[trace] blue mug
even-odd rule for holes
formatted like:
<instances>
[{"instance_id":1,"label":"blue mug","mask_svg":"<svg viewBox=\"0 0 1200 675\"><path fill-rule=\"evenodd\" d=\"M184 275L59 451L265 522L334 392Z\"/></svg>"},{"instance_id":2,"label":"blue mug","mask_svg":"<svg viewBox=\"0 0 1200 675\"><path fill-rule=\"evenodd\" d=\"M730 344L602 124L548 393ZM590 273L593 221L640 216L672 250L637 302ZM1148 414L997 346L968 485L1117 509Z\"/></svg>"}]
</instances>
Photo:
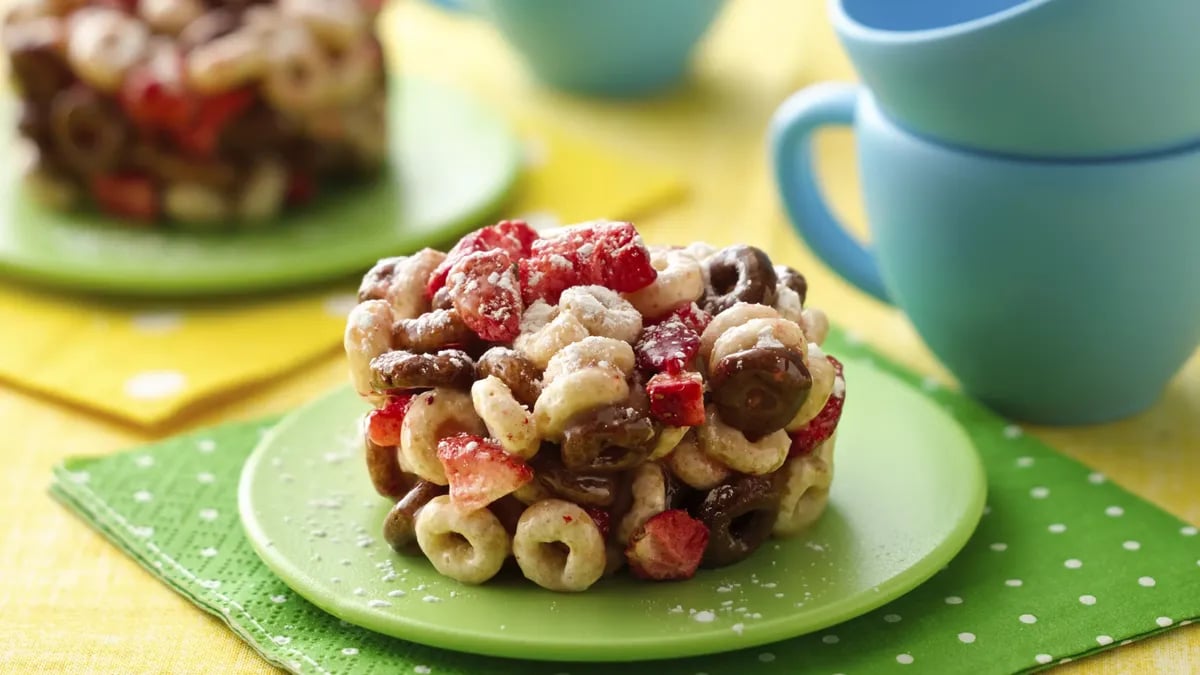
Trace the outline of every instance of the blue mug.
<instances>
[{"instance_id":1,"label":"blue mug","mask_svg":"<svg viewBox=\"0 0 1200 675\"><path fill-rule=\"evenodd\" d=\"M540 80L554 87L580 94L619 97L642 96L659 92L678 83L686 74L694 48L713 22L725 0L606 0L602 2L578 0L455 0L453 4L476 11L492 22Z\"/></svg>"},{"instance_id":2,"label":"blue mug","mask_svg":"<svg viewBox=\"0 0 1200 675\"><path fill-rule=\"evenodd\" d=\"M774 169L785 206L796 229L820 258L861 289L904 310L929 347L958 379L966 392L1006 415L1034 423L1079 424L1116 420L1150 407L1200 342L1200 147L1123 161L1064 161L1022 160L963 151L914 136L886 117L869 91L849 84L821 84L796 93L776 113L771 130ZM872 246L860 244L833 217L819 189L813 167L812 135L829 124L853 127Z\"/></svg>"},{"instance_id":3,"label":"blue mug","mask_svg":"<svg viewBox=\"0 0 1200 675\"><path fill-rule=\"evenodd\" d=\"M1200 1L1182 0L829 0L829 13L841 41L864 83L874 92L883 111L906 128L945 143L1004 154L1056 158L1111 157L1145 153L1200 142Z\"/></svg>"}]
</instances>

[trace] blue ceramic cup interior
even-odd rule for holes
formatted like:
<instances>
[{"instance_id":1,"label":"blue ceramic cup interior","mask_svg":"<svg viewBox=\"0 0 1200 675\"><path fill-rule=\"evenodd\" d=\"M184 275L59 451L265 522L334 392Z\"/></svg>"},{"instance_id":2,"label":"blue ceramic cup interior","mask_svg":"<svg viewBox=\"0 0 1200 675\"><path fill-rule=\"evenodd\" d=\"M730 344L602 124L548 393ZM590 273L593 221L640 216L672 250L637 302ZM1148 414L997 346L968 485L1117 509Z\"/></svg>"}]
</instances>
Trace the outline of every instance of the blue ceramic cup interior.
<instances>
[{"instance_id":1,"label":"blue ceramic cup interior","mask_svg":"<svg viewBox=\"0 0 1200 675\"><path fill-rule=\"evenodd\" d=\"M1133 160L1060 162L1024 160L961 151L916 137L888 119L867 90L846 84L823 84L798 92L777 111L771 130L774 169L783 201L794 226L820 258L861 289L904 310L933 352L957 376L965 391L1006 415L1034 423L1081 424L1119 419L1150 407L1200 342L1200 146ZM853 127L872 246L861 245L831 214L814 175L811 138L817 130L830 125Z\"/></svg>"},{"instance_id":2,"label":"blue ceramic cup interior","mask_svg":"<svg viewBox=\"0 0 1200 675\"><path fill-rule=\"evenodd\" d=\"M713 22L725 0L605 0L601 3L570 0L465 0L465 4L491 20L523 59L538 79L554 87L580 94L618 97L639 96L657 93L678 83L686 74L694 48Z\"/></svg>"},{"instance_id":3,"label":"blue ceramic cup interior","mask_svg":"<svg viewBox=\"0 0 1200 675\"><path fill-rule=\"evenodd\" d=\"M888 115L910 130L945 143L1003 154L1049 158L1112 157L1142 154L1200 142L1200 2L1188 0L829 0L829 13L841 41L861 77Z\"/></svg>"}]
</instances>

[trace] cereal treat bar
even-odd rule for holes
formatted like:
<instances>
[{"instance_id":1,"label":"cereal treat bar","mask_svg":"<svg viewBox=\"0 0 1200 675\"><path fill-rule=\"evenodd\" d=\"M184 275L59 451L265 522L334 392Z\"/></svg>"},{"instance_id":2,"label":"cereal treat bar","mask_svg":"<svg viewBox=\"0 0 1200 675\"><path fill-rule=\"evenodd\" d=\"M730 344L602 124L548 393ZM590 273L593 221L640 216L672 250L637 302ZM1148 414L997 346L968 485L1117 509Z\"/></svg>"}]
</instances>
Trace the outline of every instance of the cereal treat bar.
<instances>
[{"instance_id":1,"label":"cereal treat bar","mask_svg":"<svg viewBox=\"0 0 1200 675\"><path fill-rule=\"evenodd\" d=\"M797 535L816 522L826 507L832 475L833 447L846 391L840 363L819 348L829 328L823 312L805 306L806 279L752 246L647 247L630 223L593 222L539 234L520 221L503 221L465 236L448 254L425 248L411 256L382 259L364 278L344 335L351 376L358 393L375 406L362 420L367 469L376 491L396 503L383 522L384 537L399 553L421 551L440 573L466 583L485 583L512 557L524 576L548 590L580 591L626 566L635 577L651 580L688 579L702 566L721 567L746 559L770 537Z\"/></svg>"},{"instance_id":2,"label":"cereal treat bar","mask_svg":"<svg viewBox=\"0 0 1200 675\"><path fill-rule=\"evenodd\" d=\"M386 86L382 50L372 31L377 4L370 0L18 0L0 26L0 40L10 59L12 79L20 96L18 130L33 151L25 177L27 193L51 208L67 209L90 204L125 221L168 221L212 227L235 222L251 223L272 219L285 207L306 202L331 180L362 179L378 172L386 153Z\"/></svg>"}]
</instances>

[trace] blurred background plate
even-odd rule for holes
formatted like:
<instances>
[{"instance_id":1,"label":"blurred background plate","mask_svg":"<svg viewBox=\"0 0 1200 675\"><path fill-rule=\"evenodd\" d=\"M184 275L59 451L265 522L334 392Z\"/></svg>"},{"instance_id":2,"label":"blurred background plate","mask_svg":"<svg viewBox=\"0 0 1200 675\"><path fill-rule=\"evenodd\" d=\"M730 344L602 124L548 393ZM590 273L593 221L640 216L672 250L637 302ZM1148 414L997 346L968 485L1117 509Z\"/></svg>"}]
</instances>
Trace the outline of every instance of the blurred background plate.
<instances>
[{"instance_id":1,"label":"blurred background plate","mask_svg":"<svg viewBox=\"0 0 1200 675\"><path fill-rule=\"evenodd\" d=\"M245 293L294 287L358 275L379 258L449 241L474 228L503 202L517 178L520 164L519 144L501 118L457 92L426 81L403 79L391 91L390 173L370 184L331 191L310 204L287 213L280 222L264 223L254 230L196 233L121 224L97 213L58 213L44 208L21 195L18 162L10 160L0 165L0 275L75 290L133 296L186 296ZM12 130L13 105L5 106L0 128Z\"/></svg>"},{"instance_id":2,"label":"blurred background plate","mask_svg":"<svg viewBox=\"0 0 1200 675\"><path fill-rule=\"evenodd\" d=\"M835 452L836 472L828 510L814 528L800 537L769 541L748 560L722 569L700 570L692 580L675 583L642 583L625 574L602 580L582 594L551 593L507 570L482 586L468 586L439 575L422 555L396 555L380 537L381 523L391 504L374 493L363 462L358 419L367 408L348 387L293 413L267 435L245 465L239 488L239 511L250 542L268 567L301 596L340 619L393 637L457 651L540 660L619 661L680 657L741 649L794 637L857 617L914 589L949 562L962 549L981 518L986 492L983 466L964 430L933 401L864 360L850 359L845 364L849 392Z\"/></svg>"}]
</instances>

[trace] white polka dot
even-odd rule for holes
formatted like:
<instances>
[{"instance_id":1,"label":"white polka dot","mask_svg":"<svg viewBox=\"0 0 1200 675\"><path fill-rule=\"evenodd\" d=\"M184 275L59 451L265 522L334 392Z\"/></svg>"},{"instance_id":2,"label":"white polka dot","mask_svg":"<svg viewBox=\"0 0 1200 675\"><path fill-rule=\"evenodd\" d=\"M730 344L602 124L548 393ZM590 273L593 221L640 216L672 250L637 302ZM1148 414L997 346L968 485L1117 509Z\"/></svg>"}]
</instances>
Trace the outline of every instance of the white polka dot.
<instances>
[{"instance_id":1,"label":"white polka dot","mask_svg":"<svg viewBox=\"0 0 1200 675\"><path fill-rule=\"evenodd\" d=\"M1064 561L1064 566L1069 569L1078 569L1082 567L1083 563L1078 559L1072 558Z\"/></svg>"},{"instance_id":2,"label":"white polka dot","mask_svg":"<svg viewBox=\"0 0 1200 675\"><path fill-rule=\"evenodd\" d=\"M1050 490L1046 487L1042 486L1038 486L1030 489L1030 496L1035 499L1043 499L1049 496Z\"/></svg>"},{"instance_id":3,"label":"white polka dot","mask_svg":"<svg viewBox=\"0 0 1200 675\"><path fill-rule=\"evenodd\" d=\"M149 492L145 490L139 490L132 495L133 500L140 503L146 503L152 501L153 495Z\"/></svg>"},{"instance_id":4,"label":"white polka dot","mask_svg":"<svg viewBox=\"0 0 1200 675\"><path fill-rule=\"evenodd\" d=\"M1005 581L1005 585L1009 587L1020 587L1023 585L1023 581L1019 579L1009 579Z\"/></svg>"},{"instance_id":5,"label":"white polka dot","mask_svg":"<svg viewBox=\"0 0 1200 675\"><path fill-rule=\"evenodd\" d=\"M990 515L992 511L992 507L989 505L985 505L983 509L983 515L985 516Z\"/></svg>"},{"instance_id":6,"label":"white polka dot","mask_svg":"<svg viewBox=\"0 0 1200 675\"><path fill-rule=\"evenodd\" d=\"M221 585L221 581L217 580L201 580L197 583L203 587L207 589L213 590L218 589Z\"/></svg>"},{"instance_id":7,"label":"white polka dot","mask_svg":"<svg viewBox=\"0 0 1200 675\"><path fill-rule=\"evenodd\" d=\"M206 547L200 551L200 555L206 558L210 558L214 557L218 555L217 549L210 547Z\"/></svg>"},{"instance_id":8,"label":"white polka dot","mask_svg":"<svg viewBox=\"0 0 1200 675\"><path fill-rule=\"evenodd\" d=\"M279 645L285 645L290 644L291 638L286 636L275 636L272 641Z\"/></svg>"},{"instance_id":9,"label":"white polka dot","mask_svg":"<svg viewBox=\"0 0 1200 675\"><path fill-rule=\"evenodd\" d=\"M1051 533L1058 534L1065 532L1067 529L1066 525L1060 523L1056 523L1048 526L1047 530Z\"/></svg>"},{"instance_id":10,"label":"white polka dot","mask_svg":"<svg viewBox=\"0 0 1200 675\"><path fill-rule=\"evenodd\" d=\"M1180 534L1184 536L1196 536L1199 531L1197 527L1188 525L1190 526L1185 526L1180 529Z\"/></svg>"},{"instance_id":11,"label":"white polka dot","mask_svg":"<svg viewBox=\"0 0 1200 675\"><path fill-rule=\"evenodd\" d=\"M1156 581L1154 578L1147 576L1143 576L1138 579L1139 586L1148 587L1152 587L1156 585Z\"/></svg>"},{"instance_id":12,"label":"white polka dot","mask_svg":"<svg viewBox=\"0 0 1200 675\"><path fill-rule=\"evenodd\" d=\"M150 335L163 335L178 331L183 322L183 315L179 312L146 312L135 314L132 318L132 324L135 331Z\"/></svg>"},{"instance_id":13,"label":"white polka dot","mask_svg":"<svg viewBox=\"0 0 1200 675\"><path fill-rule=\"evenodd\" d=\"M914 663L914 658L910 654L904 653L896 656L896 661L903 665L908 665Z\"/></svg>"},{"instance_id":14,"label":"white polka dot","mask_svg":"<svg viewBox=\"0 0 1200 675\"><path fill-rule=\"evenodd\" d=\"M1021 623L1028 624L1033 624L1037 622L1036 616L1029 614L1021 614L1018 618Z\"/></svg>"},{"instance_id":15,"label":"white polka dot","mask_svg":"<svg viewBox=\"0 0 1200 675\"><path fill-rule=\"evenodd\" d=\"M198 517L202 520L209 522L215 521L218 518L219 514L216 509L207 508L199 510Z\"/></svg>"},{"instance_id":16,"label":"white polka dot","mask_svg":"<svg viewBox=\"0 0 1200 675\"><path fill-rule=\"evenodd\" d=\"M197 481L203 484L210 484L215 481L215 477L212 473L208 472L201 472L196 475Z\"/></svg>"},{"instance_id":17,"label":"white polka dot","mask_svg":"<svg viewBox=\"0 0 1200 675\"><path fill-rule=\"evenodd\" d=\"M758 661L765 663L769 663L775 661L776 657L773 653L765 652L758 655Z\"/></svg>"},{"instance_id":18,"label":"white polka dot","mask_svg":"<svg viewBox=\"0 0 1200 675\"><path fill-rule=\"evenodd\" d=\"M134 399L147 400L165 398L176 394L183 390L186 384L186 377L178 371L166 370L142 372L126 380L124 384L124 391L127 396Z\"/></svg>"},{"instance_id":19,"label":"white polka dot","mask_svg":"<svg viewBox=\"0 0 1200 675\"><path fill-rule=\"evenodd\" d=\"M825 644L829 644L830 645L838 643L840 638L834 634L828 634L821 637L821 641Z\"/></svg>"},{"instance_id":20,"label":"white polka dot","mask_svg":"<svg viewBox=\"0 0 1200 675\"><path fill-rule=\"evenodd\" d=\"M273 595L269 597L271 601L276 604L281 604L286 602L287 597L283 595Z\"/></svg>"},{"instance_id":21,"label":"white polka dot","mask_svg":"<svg viewBox=\"0 0 1200 675\"><path fill-rule=\"evenodd\" d=\"M201 439L197 441L197 448L200 453L210 453L214 451L216 447L216 443L211 439Z\"/></svg>"},{"instance_id":22,"label":"white polka dot","mask_svg":"<svg viewBox=\"0 0 1200 675\"><path fill-rule=\"evenodd\" d=\"M149 538L153 536L155 532L154 528L149 526L134 526L130 528L131 533L140 538Z\"/></svg>"},{"instance_id":23,"label":"white polka dot","mask_svg":"<svg viewBox=\"0 0 1200 675\"><path fill-rule=\"evenodd\" d=\"M1084 605L1090 606L1096 604L1097 600L1095 596L1086 594L1079 597L1079 602Z\"/></svg>"},{"instance_id":24,"label":"white polka dot","mask_svg":"<svg viewBox=\"0 0 1200 675\"><path fill-rule=\"evenodd\" d=\"M1102 484L1106 481L1106 477L1103 473L1099 472L1091 472L1088 477L1088 481L1093 484Z\"/></svg>"},{"instance_id":25,"label":"white polka dot","mask_svg":"<svg viewBox=\"0 0 1200 675\"><path fill-rule=\"evenodd\" d=\"M1123 640L1120 644L1120 646L1126 646L1133 643L1135 641L1132 639L1125 639L1127 640Z\"/></svg>"},{"instance_id":26,"label":"white polka dot","mask_svg":"<svg viewBox=\"0 0 1200 675\"><path fill-rule=\"evenodd\" d=\"M335 318L345 319L348 315L358 303L356 293L336 293L328 296L323 300L322 305L323 310L326 314Z\"/></svg>"},{"instance_id":27,"label":"white polka dot","mask_svg":"<svg viewBox=\"0 0 1200 675\"><path fill-rule=\"evenodd\" d=\"M951 605L958 605L963 603L963 599L958 596L949 596L944 599L944 603Z\"/></svg>"},{"instance_id":28,"label":"white polka dot","mask_svg":"<svg viewBox=\"0 0 1200 675\"><path fill-rule=\"evenodd\" d=\"M1124 510L1122 507L1113 505L1115 506L1110 506L1105 509L1105 514L1110 517L1119 517L1124 515Z\"/></svg>"},{"instance_id":29,"label":"white polka dot","mask_svg":"<svg viewBox=\"0 0 1200 675\"><path fill-rule=\"evenodd\" d=\"M135 465L139 468L149 468L153 466L155 462L153 457L148 455L139 455L133 459Z\"/></svg>"},{"instance_id":30,"label":"white polka dot","mask_svg":"<svg viewBox=\"0 0 1200 675\"><path fill-rule=\"evenodd\" d=\"M1005 551L1007 548L1007 544L1002 542L999 542L990 544L990 548L992 551L1001 552Z\"/></svg>"},{"instance_id":31,"label":"white polka dot","mask_svg":"<svg viewBox=\"0 0 1200 675\"><path fill-rule=\"evenodd\" d=\"M1160 627L1167 627L1173 624L1173 620L1168 617L1156 617L1156 624Z\"/></svg>"},{"instance_id":32,"label":"white polka dot","mask_svg":"<svg viewBox=\"0 0 1200 675\"><path fill-rule=\"evenodd\" d=\"M1035 657L1035 661L1040 664L1049 664L1053 659L1052 655L1046 654L1037 654Z\"/></svg>"},{"instance_id":33,"label":"white polka dot","mask_svg":"<svg viewBox=\"0 0 1200 675\"><path fill-rule=\"evenodd\" d=\"M1016 466L1020 468L1028 468L1034 465L1034 459L1031 457L1024 456L1022 457L1018 457L1016 461Z\"/></svg>"},{"instance_id":34,"label":"white polka dot","mask_svg":"<svg viewBox=\"0 0 1200 675\"><path fill-rule=\"evenodd\" d=\"M883 621L890 623L897 623L901 621L902 617L897 614L888 614L883 617Z\"/></svg>"},{"instance_id":35,"label":"white polka dot","mask_svg":"<svg viewBox=\"0 0 1200 675\"><path fill-rule=\"evenodd\" d=\"M432 671L431 667L424 665L418 665L413 668L413 672L419 675L429 675Z\"/></svg>"},{"instance_id":36,"label":"white polka dot","mask_svg":"<svg viewBox=\"0 0 1200 675\"><path fill-rule=\"evenodd\" d=\"M1004 437L1010 439L1014 439L1023 435L1023 431L1018 425L1007 425L1003 430Z\"/></svg>"},{"instance_id":37,"label":"white polka dot","mask_svg":"<svg viewBox=\"0 0 1200 675\"><path fill-rule=\"evenodd\" d=\"M1139 550L1141 546L1139 542L1133 540L1130 540L1123 542L1122 547L1126 550L1131 551L1135 551Z\"/></svg>"},{"instance_id":38,"label":"white polka dot","mask_svg":"<svg viewBox=\"0 0 1200 675\"><path fill-rule=\"evenodd\" d=\"M1105 635L1100 635L1095 638L1095 641L1101 646L1106 646L1112 644L1114 640L1111 636Z\"/></svg>"},{"instance_id":39,"label":"white polka dot","mask_svg":"<svg viewBox=\"0 0 1200 675\"><path fill-rule=\"evenodd\" d=\"M962 643L967 644L971 644L976 641L976 637L973 633L967 632L963 632L958 634L958 638Z\"/></svg>"},{"instance_id":40,"label":"white polka dot","mask_svg":"<svg viewBox=\"0 0 1200 675\"><path fill-rule=\"evenodd\" d=\"M341 650L341 654L348 656L354 656L359 654L359 650L357 648L349 647Z\"/></svg>"}]
</instances>

